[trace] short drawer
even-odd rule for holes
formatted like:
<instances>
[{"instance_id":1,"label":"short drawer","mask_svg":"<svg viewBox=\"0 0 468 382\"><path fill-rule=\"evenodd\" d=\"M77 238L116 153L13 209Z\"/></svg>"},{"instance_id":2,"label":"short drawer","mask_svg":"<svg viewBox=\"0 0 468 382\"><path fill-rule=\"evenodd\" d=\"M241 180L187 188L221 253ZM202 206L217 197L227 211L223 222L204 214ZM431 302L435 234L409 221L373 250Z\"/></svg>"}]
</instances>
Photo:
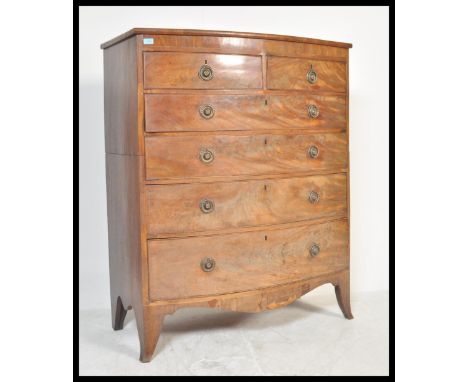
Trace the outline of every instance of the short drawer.
<instances>
[{"instance_id":1,"label":"short drawer","mask_svg":"<svg viewBox=\"0 0 468 382\"><path fill-rule=\"evenodd\" d=\"M166 179L255 175L302 173L318 170L332 170L336 172L342 172L347 170L347 143L346 134L260 134L250 135L246 133L231 134L227 135L215 134L192 135L188 133L178 135L164 135L145 137L146 174L147 180L158 179Z\"/></svg>"},{"instance_id":2,"label":"short drawer","mask_svg":"<svg viewBox=\"0 0 468 382\"><path fill-rule=\"evenodd\" d=\"M329 129L346 130L346 96L296 95L226 95L178 94L145 94L145 129L149 132L190 131L214 131L282 129Z\"/></svg>"},{"instance_id":3,"label":"short drawer","mask_svg":"<svg viewBox=\"0 0 468 382\"><path fill-rule=\"evenodd\" d=\"M338 92L347 92L347 84L346 80L347 76L346 63L335 61L322 61L299 58L278 57L270 56L267 61L267 89L276 89L315 90Z\"/></svg>"},{"instance_id":4,"label":"short drawer","mask_svg":"<svg viewBox=\"0 0 468 382\"><path fill-rule=\"evenodd\" d=\"M347 212L346 174L335 174L281 179L240 181L232 182L165 185L151 185L146 188L148 236L152 237L182 233L189 233L263 225L269 225L331 217L345 217Z\"/></svg>"},{"instance_id":5,"label":"short drawer","mask_svg":"<svg viewBox=\"0 0 468 382\"><path fill-rule=\"evenodd\" d=\"M234 55L198 53L153 52L144 52L144 89L158 88L201 89L239 89L262 88L262 63L261 56Z\"/></svg>"},{"instance_id":6,"label":"short drawer","mask_svg":"<svg viewBox=\"0 0 468 382\"><path fill-rule=\"evenodd\" d=\"M151 300L176 299L195 296L215 295L262 288L310 278L347 269L349 265L348 248L348 226L346 220L338 220L333 222L292 228L239 233L232 234L178 239L160 239L148 241L149 293Z\"/></svg>"}]
</instances>

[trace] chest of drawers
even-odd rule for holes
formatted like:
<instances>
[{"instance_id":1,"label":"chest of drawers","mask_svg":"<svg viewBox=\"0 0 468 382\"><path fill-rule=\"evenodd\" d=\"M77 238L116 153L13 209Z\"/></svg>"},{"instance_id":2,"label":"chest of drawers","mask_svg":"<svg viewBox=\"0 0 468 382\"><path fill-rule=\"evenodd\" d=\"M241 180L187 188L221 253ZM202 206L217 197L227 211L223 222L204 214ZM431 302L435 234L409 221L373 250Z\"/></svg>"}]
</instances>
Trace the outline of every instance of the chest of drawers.
<instances>
[{"instance_id":1,"label":"chest of drawers","mask_svg":"<svg viewBox=\"0 0 468 382\"><path fill-rule=\"evenodd\" d=\"M351 319L349 287L349 165L348 142L348 52L350 44L296 37L233 32L155 29L134 29L102 45L104 52L105 141L112 322L114 330L122 329L127 309L134 309L140 341L140 361L147 362L152 358L165 316L185 307L208 307L248 312L257 312L287 305L319 285L330 283L334 285L338 303L345 317Z\"/></svg>"}]
</instances>

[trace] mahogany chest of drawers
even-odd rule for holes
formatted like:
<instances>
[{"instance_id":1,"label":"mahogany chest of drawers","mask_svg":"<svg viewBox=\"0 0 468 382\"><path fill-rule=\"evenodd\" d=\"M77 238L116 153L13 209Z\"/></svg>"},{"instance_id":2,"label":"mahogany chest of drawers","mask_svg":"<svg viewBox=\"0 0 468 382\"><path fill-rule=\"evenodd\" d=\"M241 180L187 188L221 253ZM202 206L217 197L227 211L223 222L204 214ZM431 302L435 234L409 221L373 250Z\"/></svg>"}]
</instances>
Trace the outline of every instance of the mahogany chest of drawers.
<instances>
[{"instance_id":1,"label":"mahogany chest of drawers","mask_svg":"<svg viewBox=\"0 0 468 382\"><path fill-rule=\"evenodd\" d=\"M319 285L330 282L334 285L338 303L345 317L351 319L349 287L349 163L348 140L348 52L350 44L287 36L232 32L156 29L134 29L104 44L105 139L112 321L114 330L122 329L126 310L134 309L140 340L140 361L147 362L152 358L165 316L181 308L199 306L249 312L255 312L287 305Z\"/></svg>"}]
</instances>

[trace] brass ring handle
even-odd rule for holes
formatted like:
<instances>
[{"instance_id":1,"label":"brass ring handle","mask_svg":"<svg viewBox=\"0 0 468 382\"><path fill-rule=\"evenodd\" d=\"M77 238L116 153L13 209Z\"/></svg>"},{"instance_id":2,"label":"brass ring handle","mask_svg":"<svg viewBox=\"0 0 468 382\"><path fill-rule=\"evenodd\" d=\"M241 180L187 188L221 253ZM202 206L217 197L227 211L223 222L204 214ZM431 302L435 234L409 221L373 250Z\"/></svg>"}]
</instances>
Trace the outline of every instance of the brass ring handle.
<instances>
[{"instance_id":1,"label":"brass ring handle","mask_svg":"<svg viewBox=\"0 0 468 382\"><path fill-rule=\"evenodd\" d=\"M319 202L320 197L318 193L314 191L311 191L309 194L309 201L313 204L315 204Z\"/></svg>"},{"instance_id":2,"label":"brass ring handle","mask_svg":"<svg viewBox=\"0 0 468 382\"><path fill-rule=\"evenodd\" d=\"M212 200L206 199L202 199L199 204L200 210L204 213L210 213L214 211L215 207L214 203Z\"/></svg>"},{"instance_id":3,"label":"brass ring handle","mask_svg":"<svg viewBox=\"0 0 468 382\"><path fill-rule=\"evenodd\" d=\"M214 159L214 154L211 150L207 149L201 149L199 155L199 160L205 164L208 164L212 162Z\"/></svg>"},{"instance_id":4,"label":"brass ring handle","mask_svg":"<svg viewBox=\"0 0 468 382\"><path fill-rule=\"evenodd\" d=\"M314 257L318 255L320 251L320 246L318 244L314 243L313 243L309 249L309 252L312 257Z\"/></svg>"},{"instance_id":5,"label":"brass ring handle","mask_svg":"<svg viewBox=\"0 0 468 382\"><path fill-rule=\"evenodd\" d=\"M309 105L308 108L308 114L310 118L314 119L318 117L319 115L319 108L315 105Z\"/></svg>"},{"instance_id":6,"label":"brass ring handle","mask_svg":"<svg viewBox=\"0 0 468 382\"><path fill-rule=\"evenodd\" d=\"M215 112L215 110L213 106L208 104L206 105L204 105L200 106L199 111L200 115L205 119L210 119L214 116Z\"/></svg>"},{"instance_id":7,"label":"brass ring handle","mask_svg":"<svg viewBox=\"0 0 468 382\"><path fill-rule=\"evenodd\" d=\"M200 67L198 74L200 79L205 80L203 81L208 81L212 79L214 75L213 70L210 66L205 64Z\"/></svg>"},{"instance_id":8,"label":"brass ring handle","mask_svg":"<svg viewBox=\"0 0 468 382\"><path fill-rule=\"evenodd\" d=\"M209 257L206 257L201 260L200 265L203 271L206 272L210 272L214 270L216 263L214 259Z\"/></svg>"},{"instance_id":9,"label":"brass ring handle","mask_svg":"<svg viewBox=\"0 0 468 382\"><path fill-rule=\"evenodd\" d=\"M316 83L318 78L318 76L316 72L314 70L312 64L309 71L307 74L307 81L312 84Z\"/></svg>"},{"instance_id":10,"label":"brass ring handle","mask_svg":"<svg viewBox=\"0 0 468 382\"><path fill-rule=\"evenodd\" d=\"M316 146L311 146L308 151L310 157L314 159L318 157L319 151L318 147Z\"/></svg>"}]
</instances>

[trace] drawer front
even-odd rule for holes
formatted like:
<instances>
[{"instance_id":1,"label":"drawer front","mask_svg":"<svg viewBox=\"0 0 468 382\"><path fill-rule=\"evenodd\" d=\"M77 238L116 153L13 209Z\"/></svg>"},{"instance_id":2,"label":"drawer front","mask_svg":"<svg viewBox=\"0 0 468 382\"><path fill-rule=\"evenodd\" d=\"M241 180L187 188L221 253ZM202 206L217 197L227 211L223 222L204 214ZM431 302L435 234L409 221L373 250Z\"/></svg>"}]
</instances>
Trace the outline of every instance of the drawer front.
<instances>
[{"instance_id":1,"label":"drawer front","mask_svg":"<svg viewBox=\"0 0 468 382\"><path fill-rule=\"evenodd\" d=\"M237 89L262 88L262 64L260 56L233 55L198 53L151 52L150 52L144 52L144 89L161 88L212 89Z\"/></svg>"},{"instance_id":2,"label":"drawer front","mask_svg":"<svg viewBox=\"0 0 468 382\"><path fill-rule=\"evenodd\" d=\"M155 179L166 179L200 177L212 177L246 175L282 174L306 172L317 170L333 170L337 172L347 171L347 155L346 134L311 134L279 135L271 134L249 135L240 133L236 135L218 135L214 134L194 135L189 134L165 136L153 136L145 138L146 154L146 175L148 180ZM315 156L311 157L311 149Z\"/></svg>"},{"instance_id":3,"label":"drawer front","mask_svg":"<svg viewBox=\"0 0 468 382\"><path fill-rule=\"evenodd\" d=\"M262 288L292 282L342 270L348 268L348 228L347 221L335 221L326 223L278 230L272 230L190 238L153 240L148 241L149 290L150 300L176 299L195 296L214 295ZM213 259L215 263L204 260L207 258ZM211 271L203 270L203 266Z\"/></svg>"},{"instance_id":4,"label":"drawer front","mask_svg":"<svg viewBox=\"0 0 468 382\"><path fill-rule=\"evenodd\" d=\"M337 92L346 92L347 78L346 64L342 62L330 61L321 61L298 58L276 57L270 56L267 62L267 88L272 89L283 89L332 91ZM316 81L312 84L308 79L308 73L312 71L316 73Z\"/></svg>"},{"instance_id":5,"label":"drawer front","mask_svg":"<svg viewBox=\"0 0 468 382\"><path fill-rule=\"evenodd\" d=\"M281 128L294 129L346 129L346 96L290 95L227 95L194 95L146 94L145 99L145 111L146 131L151 132L235 130L256 130Z\"/></svg>"},{"instance_id":6,"label":"drawer front","mask_svg":"<svg viewBox=\"0 0 468 382\"><path fill-rule=\"evenodd\" d=\"M347 211L346 202L346 175L341 174L255 181L221 182L215 185L208 183L168 185L155 185L147 187L148 225L148 236L166 235L246 227L260 225L269 225L328 217L345 216ZM207 209L201 205L205 199L211 202Z\"/></svg>"}]
</instances>

